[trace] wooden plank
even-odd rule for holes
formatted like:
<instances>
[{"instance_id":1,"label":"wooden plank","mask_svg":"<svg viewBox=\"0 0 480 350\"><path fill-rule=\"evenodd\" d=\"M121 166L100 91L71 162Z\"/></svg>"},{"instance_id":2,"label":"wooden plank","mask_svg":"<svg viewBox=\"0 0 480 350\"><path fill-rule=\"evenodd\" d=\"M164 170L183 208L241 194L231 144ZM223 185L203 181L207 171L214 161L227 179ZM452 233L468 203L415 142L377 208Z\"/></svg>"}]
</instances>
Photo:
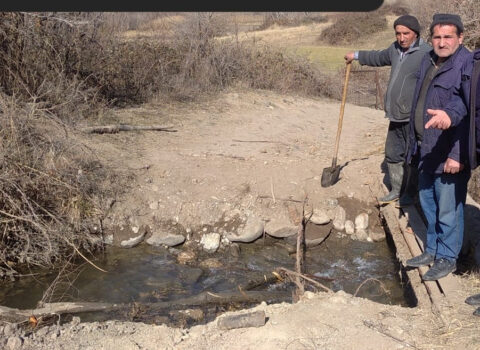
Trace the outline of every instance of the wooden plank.
<instances>
[{"instance_id":1,"label":"wooden plank","mask_svg":"<svg viewBox=\"0 0 480 350\"><path fill-rule=\"evenodd\" d=\"M397 257L402 263L406 260L412 257L412 255L403 235L399 223L398 218L392 208L394 206L388 205L386 206L380 207L380 212L384 219L396 248ZM432 302L428 290L422 282L417 270L404 270L409 279L411 287L414 292L417 299L418 306L423 307L431 307Z\"/></svg>"},{"instance_id":2,"label":"wooden plank","mask_svg":"<svg viewBox=\"0 0 480 350\"><path fill-rule=\"evenodd\" d=\"M409 207L401 209L405 215L405 217L413 231L413 234L409 233L406 233L406 237L415 235L415 238L418 245L419 249L416 253L416 256L420 254L424 251L424 247L426 243L426 226L417 210L414 206L409 206ZM441 292L447 297L453 295L460 287L456 279L450 274L436 281ZM427 270L424 266L423 268L420 268L420 273L422 277Z\"/></svg>"}]
</instances>

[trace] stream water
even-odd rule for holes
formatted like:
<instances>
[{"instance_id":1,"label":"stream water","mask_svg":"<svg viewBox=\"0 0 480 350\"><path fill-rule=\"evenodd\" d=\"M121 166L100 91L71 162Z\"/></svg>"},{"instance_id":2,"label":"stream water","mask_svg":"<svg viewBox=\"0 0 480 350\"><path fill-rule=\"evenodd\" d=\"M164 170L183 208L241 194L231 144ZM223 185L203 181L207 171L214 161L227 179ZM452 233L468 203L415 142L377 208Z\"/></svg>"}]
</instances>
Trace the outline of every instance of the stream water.
<instances>
[{"instance_id":1,"label":"stream water","mask_svg":"<svg viewBox=\"0 0 480 350\"><path fill-rule=\"evenodd\" d=\"M142 244L134 248L128 249L109 247L102 256L97 257L95 264L109 272L102 272L86 263L76 270L63 275L55 281L55 288L48 288L59 274L42 272L37 275L22 278L18 281L5 284L0 292L0 305L21 309L34 308L41 299L46 302L67 301L122 303L152 303L188 297L207 291L213 293L238 290L238 285L245 285L252 280L260 280L265 276L271 276L273 271L279 267L295 270L295 254L291 254L283 240L268 238L247 244L241 244L238 256L227 253L206 254L201 252L198 256L198 263L194 266L177 263L176 256L183 248L160 248ZM404 290L399 279L399 265L387 241L373 243L351 240L348 236L332 233L322 244L307 250L305 263L306 273L315 276L319 282L335 291L341 290L382 303L407 306ZM265 285L260 288L266 291L284 291L285 297L281 301L291 302L294 284L285 282ZM81 316L82 320L98 320L107 318L124 319L125 315L98 313ZM157 322L165 322L163 318L157 318ZM212 314L223 311L216 308Z\"/></svg>"}]
</instances>

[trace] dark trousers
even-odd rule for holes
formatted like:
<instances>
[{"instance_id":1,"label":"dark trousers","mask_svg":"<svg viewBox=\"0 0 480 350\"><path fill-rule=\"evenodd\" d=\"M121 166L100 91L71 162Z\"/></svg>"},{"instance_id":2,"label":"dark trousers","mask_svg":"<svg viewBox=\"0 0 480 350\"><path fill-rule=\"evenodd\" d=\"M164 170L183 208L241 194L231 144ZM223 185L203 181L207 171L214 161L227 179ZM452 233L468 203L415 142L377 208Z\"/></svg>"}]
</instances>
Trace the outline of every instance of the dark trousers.
<instances>
[{"instance_id":1,"label":"dark trousers","mask_svg":"<svg viewBox=\"0 0 480 350\"><path fill-rule=\"evenodd\" d=\"M390 121L388 129L387 136L385 144L385 159L387 163L402 163L405 161L406 151L408 139L409 129L409 122L396 122Z\"/></svg>"}]
</instances>

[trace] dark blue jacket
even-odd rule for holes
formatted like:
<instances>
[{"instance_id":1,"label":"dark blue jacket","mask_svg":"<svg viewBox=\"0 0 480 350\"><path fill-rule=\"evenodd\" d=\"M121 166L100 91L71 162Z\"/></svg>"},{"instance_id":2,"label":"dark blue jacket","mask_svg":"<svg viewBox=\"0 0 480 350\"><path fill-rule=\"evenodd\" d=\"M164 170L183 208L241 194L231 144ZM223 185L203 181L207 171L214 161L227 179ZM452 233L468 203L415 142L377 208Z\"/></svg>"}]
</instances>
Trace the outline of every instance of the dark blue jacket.
<instances>
[{"instance_id":1,"label":"dark blue jacket","mask_svg":"<svg viewBox=\"0 0 480 350\"><path fill-rule=\"evenodd\" d=\"M469 155L470 165L472 169L476 168L480 159L480 49L477 49L473 54L474 61L473 64L473 70L471 78L471 84L469 110L470 119L469 138Z\"/></svg>"},{"instance_id":2,"label":"dark blue jacket","mask_svg":"<svg viewBox=\"0 0 480 350\"><path fill-rule=\"evenodd\" d=\"M450 118L452 123L450 129L442 130L434 128L424 129L423 138L420 149L419 162L418 166L422 171L439 174L443 173L444 163L450 158L468 166L468 124L467 109L469 101L468 94L472 63L472 53L461 44L456 52L441 66L427 90L423 112L423 121L424 125L431 119L431 115L427 114L426 109L437 109L444 110ZM413 156L417 153L418 149L415 131L415 112L421 87L427 71L437 57L432 49L423 58L417 74L417 80L410 118L410 129L407 162L411 163Z\"/></svg>"}]
</instances>

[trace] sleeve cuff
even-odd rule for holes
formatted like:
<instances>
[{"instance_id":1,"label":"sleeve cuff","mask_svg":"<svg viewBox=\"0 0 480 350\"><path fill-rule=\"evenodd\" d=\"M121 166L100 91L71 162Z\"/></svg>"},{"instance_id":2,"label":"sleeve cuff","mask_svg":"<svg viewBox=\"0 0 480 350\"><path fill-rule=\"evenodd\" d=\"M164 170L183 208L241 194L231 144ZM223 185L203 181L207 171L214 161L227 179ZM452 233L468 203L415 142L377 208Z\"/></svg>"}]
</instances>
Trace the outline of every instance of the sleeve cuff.
<instances>
[{"instance_id":1,"label":"sleeve cuff","mask_svg":"<svg viewBox=\"0 0 480 350\"><path fill-rule=\"evenodd\" d=\"M360 51L354 51L354 60L358 60L359 52Z\"/></svg>"}]
</instances>

